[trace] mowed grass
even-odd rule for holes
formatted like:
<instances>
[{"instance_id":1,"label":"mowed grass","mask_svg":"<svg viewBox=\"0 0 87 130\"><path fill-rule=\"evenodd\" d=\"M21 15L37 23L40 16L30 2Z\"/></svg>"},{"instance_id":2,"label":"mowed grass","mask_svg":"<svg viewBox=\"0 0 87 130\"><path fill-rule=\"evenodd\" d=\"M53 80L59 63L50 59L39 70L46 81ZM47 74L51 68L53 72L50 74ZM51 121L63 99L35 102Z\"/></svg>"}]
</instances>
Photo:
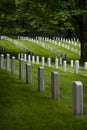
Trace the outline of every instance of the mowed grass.
<instances>
[{"instance_id":1,"label":"mowed grass","mask_svg":"<svg viewBox=\"0 0 87 130\"><path fill-rule=\"evenodd\" d=\"M74 60L79 59L79 55L72 52L71 53L71 49L69 50L66 49L62 47L51 43L43 40L43 41L47 47L49 45L54 51L58 52L58 53L60 57L60 53L62 55L66 55L66 58L68 61L72 59ZM78 50L79 51L80 50L79 47L76 47L70 44L68 44L65 42L61 42L61 46L62 44L66 45L69 45L70 48L74 48ZM58 42L58 41L57 40L57 42Z\"/></svg>"},{"instance_id":2,"label":"mowed grass","mask_svg":"<svg viewBox=\"0 0 87 130\"><path fill-rule=\"evenodd\" d=\"M55 45L49 42L44 41L45 46L50 46L54 52L51 51L47 49L40 47L42 46L37 45L32 42L31 42L24 40L20 40L16 39L16 41L17 41L21 44L25 46L29 49L29 53L33 55L36 55L42 57L44 56L47 60L48 57L51 57L53 62L56 56L58 57L58 58L62 55L64 59L64 55L66 55L66 60L69 61L72 59L72 60L76 60L80 58L79 55L76 54L70 51L67 51L67 49L65 49L57 45ZM24 53L26 52L22 50L15 45L11 42L4 40L0 40L0 45L4 48L6 49L6 53L9 53L17 56L18 53ZM76 47L78 50L80 49ZM70 46L72 46L71 44ZM63 43L64 45L64 42Z\"/></svg>"},{"instance_id":3,"label":"mowed grass","mask_svg":"<svg viewBox=\"0 0 87 130\"><path fill-rule=\"evenodd\" d=\"M0 50L2 54L3 53L6 53L4 54L8 53L12 55L16 55L16 57L18 53L24 53L26 52L22 50L15 45L13 43L6 40L0 40L0 46L5 49L4 51Z\"/></svg>"},{"instance_id":4,"label":"mowed grass","mask_svg":"<svg viewBox=\"0 0 87 130\"><path fill-rule=\"evenodd\" d=\"M38 92L38 85L37 76L38 68L40 65L33 64L31 65L32 73L32 84L28 85L25 83L25 79L23 80L19 80L18 71L19 67L19 63L20 62L16 61L16 71L14 75L12 75L10 71L6 73L6 70L1 70L0 68L0 130L86 130L87 128L87 77L79 74L76 74L68 72L65 73L60 69L57 70L53 68L44 67L44 78L45 76L44 83L45 91L43 92ZM72 81L81 81L83 84L83 97L84 105L83 109L85 114L76 116L72 114ZM51 72L56 70L59 74L60 92L60 99L58 100L53 100L51 97ZM26 67L26 62L25 65Z\"/></svg>"},{"instance_id":5,"label":"mowed grass","mask_svg":"<svg viewBox=\"0 0 87 130\"><path fill-rule=\"evenodd\" d=\"M19 42L20 42L20 44L24 45L28 48L29 48L30 51L34 53L34 55L40 56L40 57L44 56L46 58L50 57L54 59L56 56L56 54L52 52L48 51L50 50L45 49L40 46L35 44L32 42L31 42L24 40L19 40L15 39Z\"/></svg>"}]
</instances>

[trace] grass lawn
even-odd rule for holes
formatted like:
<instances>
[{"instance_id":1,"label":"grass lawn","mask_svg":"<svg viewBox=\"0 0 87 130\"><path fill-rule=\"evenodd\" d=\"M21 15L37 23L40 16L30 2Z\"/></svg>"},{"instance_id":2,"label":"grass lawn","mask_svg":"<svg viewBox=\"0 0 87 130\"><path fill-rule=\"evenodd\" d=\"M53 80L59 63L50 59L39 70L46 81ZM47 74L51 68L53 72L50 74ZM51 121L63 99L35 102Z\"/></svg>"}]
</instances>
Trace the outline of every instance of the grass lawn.
<instances>
[{"instance_id":1,"label":"grass lawn","mask_svg":"<svg viewBox=\"0 0 87 130\"><path fill-rule=\"evenodd\" d=\"M17 60L16 62L16 71L14 75L11 74L11 72L6 72L6 70L1 70L0 68L0 130L86 130L87 128L87 77L80 74L76 74L69 72L64 73L61 69L55 70L57 69L52 68L44 67L44 74L45 80L44 78L45 86L45 91L41 93L37 91L37 73L38 65L34 64L32 64L32 84L30 85L25 84L25 79L23 80L19 80L18 71L19 65ZM81 115L76 116L72 114L72 81L77 81L79 80L83 83L84 87L83 86L84 98L84 109L83 107L84 114L80 116ZM60 80L60 99L58 100L53 100L51 97L51 72L53 71L58 71Z\"/></svg>"},{"instance_id":2,"label":"grass lawn","mask_svg":"<svg viewBox=\"0 0 87 130\"><path fill-rule=\"evenodd\" d=\"M4 52L1 50L0 49L0 53L6 53L4 54L11 53L9 54L13 55L17 56L19 52L20 53L24 53L26 52L22 50L15 45L13 43L6 40L0 40L0 46L5 49Z\"/></svg>"}]
</instances>

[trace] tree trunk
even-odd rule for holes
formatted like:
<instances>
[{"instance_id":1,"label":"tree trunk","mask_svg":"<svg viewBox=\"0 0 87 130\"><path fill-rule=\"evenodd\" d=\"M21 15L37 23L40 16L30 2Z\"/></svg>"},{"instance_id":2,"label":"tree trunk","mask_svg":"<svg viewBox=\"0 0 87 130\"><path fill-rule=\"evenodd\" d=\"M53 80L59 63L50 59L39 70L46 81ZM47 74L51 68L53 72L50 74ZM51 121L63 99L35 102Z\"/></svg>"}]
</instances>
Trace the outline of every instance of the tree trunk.
<instances>
[{"instance_id":1,"label":"tree trunk","mask_svg":"<svg viewBox=\"0 0 87 130\"><path fill-rule=\"evenodd\" d=\"M87 61L87 16L86 15L82 15L79 20L79 28L78 32L79 30L78 35L79 33L78 37L80 41L81 45L81 55L80 60L83 62Z\"/></svg>"},{"instance_id":2,"label":"tree trunk","mask_svg":"<svg viewBox=\"0 0 87 130\"><path fill-rule=\"evenodd\" d=\"M81 44L81 55L80 60L84 63L86 60L87 62L87 14L85 13L81 14L80 15L75 17L74 22L75 29L78 36L79 40ZM75 7L82 10L87 10L87 0L75 0Z\"/></svg>"}]
</instances>

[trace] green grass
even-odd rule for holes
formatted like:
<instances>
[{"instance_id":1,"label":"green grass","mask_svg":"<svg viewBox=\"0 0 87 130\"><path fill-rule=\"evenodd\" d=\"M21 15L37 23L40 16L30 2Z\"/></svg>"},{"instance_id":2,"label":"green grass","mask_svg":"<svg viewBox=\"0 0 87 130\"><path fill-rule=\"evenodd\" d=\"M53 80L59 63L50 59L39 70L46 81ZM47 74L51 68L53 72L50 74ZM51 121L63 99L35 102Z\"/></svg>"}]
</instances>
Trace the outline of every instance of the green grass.
<instances>
[{"instance_id":1,"label":"green grass","mask_svg":"<svg viewBox=\"0 0 87 130\"><path fill-rule=\"evenodd\" d=\"M39 55L40 57L45 56L46 58L50 57L55 58L56 56L57 55L52 52L48 51L48 50L41 47L31 42L24 40L16 40L20 42L20 44L27 46L27 48L30 48L28 49L34 53L34 55Z\"/></svg>"},{"instance_id":2,"label":"green grass","mask_svg":"<svg viewBox=\"0 0 87 130\"><path fill-rule=\"evenodd\" d=\"M31 68L32 70L32 84L30 85L25 84L25 79L23 80L19 80L18 71L19 67L19 63L20 62L16 61L16 71L14 75L11 74L11 72L7 72L3 70L0 69L0 130L86 130L87 128L87 82L87 77L80 74L76 74L69 72L64 73L62 70L62 66L60 66L58 70L57 70L53 68L44 67L44 72L45 80L44 78L45 86L45 91L41 93L37 91L38 86L37 85L37 74L38 66L40 65L32 64ZM76 81L80 80L83 84L84 85L83 89L84 95L83 94L84 102L84 114L80 116L76 116L72 114L72 81ZM58 100L53 100L51 97L51 72L54 71L58 71L59 75L60 87L60 99ZM81 66L80 71L83 69Z\"/></svg>"},{"instance_id":3,"label":"green grass","mask_svg":"<svg viewBox=\"0 0 87 130\"><path fill-rule=\"evenodd\" d=\"M24 53L26 52L22 50L15 45L13 43L6 40L0 40L0 46L6 50L4 52L0 50L2 54L3 53L6 53L4 54L9 53L12 55L16 55L16 57L18 53Z\"/></svg>"},{"instance_id":4,"label":"green grass","mask_svg":"<svg viewBox=\"0 0 87 130\"><path fill-rule=\"evenodd\" d=\"M71 49L69 50L66 49L60 46L52 44L52 43L46 41L44 42L47 47L48 45L54 50L57 52L58 52L59 56L61 55L59 54L64 55L66 54L67 56L67 60L69 60L73 59L74 60L79 59L79 56L76 54L72 52L71 53ZM61 44L68 45L69 45L70 48L74 48L78 50L79 52L79 49L76 45L76 47L70 44L68 44L65 42L61 42Z\"/></svg>"},{"instance_id":5,"label":"green grass","mask_svg":"<svg viewBox=\"0 0 87 130\"><path fill-rule=\"evenodd\" d=\"M70 51L68 51L65 49L59 46L53 44L49 42L44 41L44 44L47 46L49 46L55 51L53 52L47 49L45 49L40 46L28 41L24 40L20 40L16 39L16 41L17 41L21 44L25 46L29 49L31 55L32 52L34 56L35 55L39 55L40 57L44 56L47 60L48 57L51 57L53 61L56 56L59 57L61 56L59 55L63 55L63 59L65 54L67 56L66 59L68 61L72 60L71 59L75 60L80 58L78 55ZM16 46L11 42L4 40L0 40L0 45L4 48L6 49L6 53L8 53L13 54L17 56L18 53L24 53L26 52L22 50ZM72 45L68 45L71 47L72 47ZM79 50L79 49L77 46L76 48ZM67 44L65 43L63 42L63 44Z\"/></svg>"},{"instance_id":6,"label":"green grass","mask_svg":"<svg viewBox=\"0 0 87 130\"><path fill-rule=\"evenodd\" d=\"M63 66L59 66L58 70L54 68L54 64L52 62L52 67L47 67L47 63L44 69L44 83L45 91L43 92L38 92L38 83L37 79L38 67L42 65L41 64L39 65L35 64L31 64L32 74L32 84L29 85L24 82L26 82L26 78L23 79L25 80L19 80L19 62L20 61L16 60L15 73L13 76L10 71L8 73L5 69L5 64L6 60L4 63L4 68L2 71L0 68L0 130L86 130L87 128L87 71L85 70L84 70L83 66L80 66L79 70L79 74L74 74L74 68L71 68L69 64L67 66L67 72L63 72ZM84 100L83 111L84 111L83 115L79 115L77 116L72 114L72 82L74 81L81 81L83 84L83 102ZM56 70L59 74L60 94L60 99L58 100L53 100L51 97L51 72ZM32 43L30 43L26 41L21 41L19 40L20 43L26 46L36 55L38 55L48 57L52 54L52 57L55 57L55 54ZM5 48L7 48L8 52L9 53L13 53L14 47L16 52L17 53L21 51L15 46L9 42L4 40L0 40L0 44ZM75 54L65 50L70 59L79 59L79 56L76 56ZM63 49L59 47L59 51L61 49L63 55L65 53ZM57 46L55 49L58 50ZM48 44L50 43L45 43ZM26 62L25 65L26 67ZM26 71L25 74L26 76Z\"/></svg>"}]
</instances>

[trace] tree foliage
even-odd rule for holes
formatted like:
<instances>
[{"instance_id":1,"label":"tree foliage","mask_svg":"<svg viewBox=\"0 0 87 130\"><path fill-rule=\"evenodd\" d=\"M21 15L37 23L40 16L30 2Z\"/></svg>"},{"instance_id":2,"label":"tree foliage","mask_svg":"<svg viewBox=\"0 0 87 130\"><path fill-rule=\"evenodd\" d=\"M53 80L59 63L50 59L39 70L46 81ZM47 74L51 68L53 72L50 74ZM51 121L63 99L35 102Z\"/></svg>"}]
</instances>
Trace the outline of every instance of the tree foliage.
<instances>
[{"instance_id":1,"label":"tree foliage","mask_svg":"<svg viewBox=\"0 0 87 130\"><path fill-rule=\"evenodd\" d=\"M54 0L31 0L0 0L0 33L2 34L9 33L13 34L20 33L39 32L50 33L61 32L68 32L74 30L75 30L76 34L79 39L81 43L81 59L87 60L87 37L87 0Z\"/></svg>"}]
</instances>

